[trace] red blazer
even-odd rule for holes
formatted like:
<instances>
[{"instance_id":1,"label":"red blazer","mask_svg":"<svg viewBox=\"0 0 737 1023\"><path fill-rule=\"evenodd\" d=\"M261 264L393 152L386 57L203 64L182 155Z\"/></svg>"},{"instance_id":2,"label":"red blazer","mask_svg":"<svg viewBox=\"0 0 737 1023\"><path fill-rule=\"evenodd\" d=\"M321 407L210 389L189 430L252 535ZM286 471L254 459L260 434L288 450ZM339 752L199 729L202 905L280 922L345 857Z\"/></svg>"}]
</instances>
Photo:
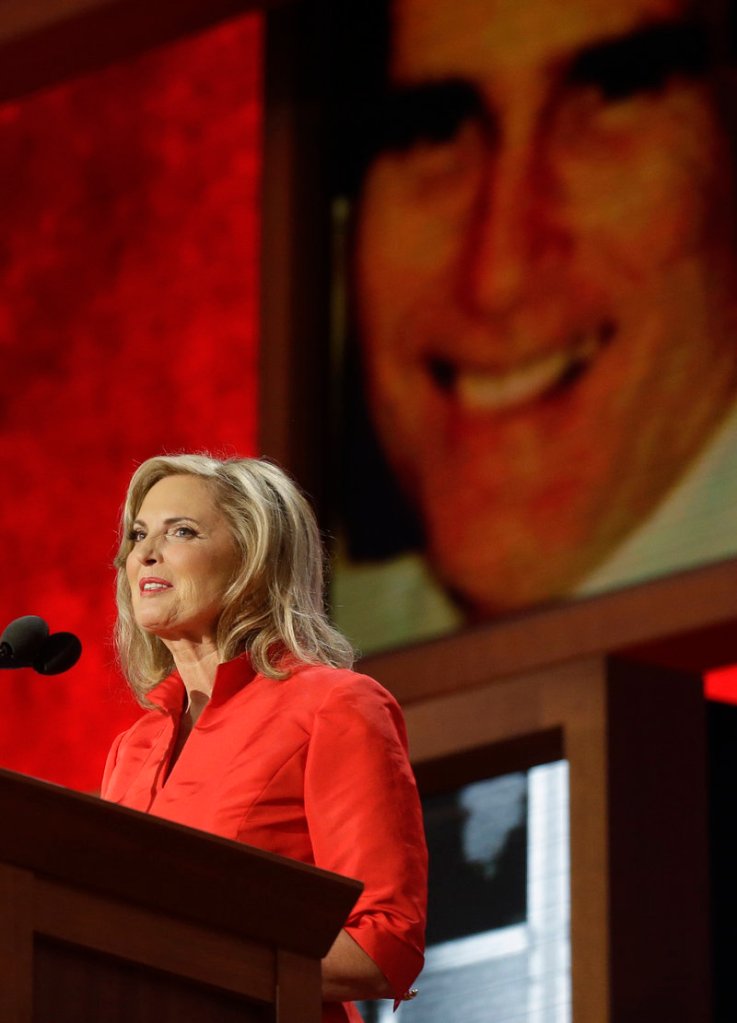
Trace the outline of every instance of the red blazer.
<instances>
[{"instance_id":1,"label":"red blazer","mask_svg":"<svg viewBox=\"0 0 737 1023\"><path fill-rule=\"evenodd\" d=\"M255 673L245 655L219 667L214 691L167 778L167 767L186 697L180 676L174 672L148 695L157 706L114 741L105 768L101 795L108 800L361 880L366 885L344 928L377 964L400 999L422 968L426 903L426 852L420 806L408 758L404 722L396 700L374 680L348 670L301 665L283 682ZM334 1003L324 1006L323 1023L361 1020L354 1005Z\"/></svg>"}]
</instances>

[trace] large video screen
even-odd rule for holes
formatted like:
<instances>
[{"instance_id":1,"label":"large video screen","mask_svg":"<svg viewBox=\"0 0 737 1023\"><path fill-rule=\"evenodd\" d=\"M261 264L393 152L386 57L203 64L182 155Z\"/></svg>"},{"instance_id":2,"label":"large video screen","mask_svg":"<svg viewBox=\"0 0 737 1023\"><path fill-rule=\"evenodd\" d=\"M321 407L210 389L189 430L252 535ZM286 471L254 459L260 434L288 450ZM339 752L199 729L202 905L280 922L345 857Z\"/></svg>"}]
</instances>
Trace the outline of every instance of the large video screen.
<instances>
[{"instance_id":1,"label":"large video screen","mask_svg":"<svg viewBox=\"0 0 737 1023\"><path fill-rule=\"evenodd\" d=\"M535 767L530 771L477 781L449 793L425 797L423 804L430 861L427 951L425 968L417 983L418 995L393 1014L391 1001L365 1002L359 1007L366 1023L447 1023L451 1020L475 1023L567 1023L571 1022L569 825L568 820L568 768L565 760Z\"/></svg>"},{"instance_id":2,"label":"large video screen","mask_svg":"<svg viewBox=\"0 0 737 1023\"><path fill-rule=\"evenodd\" d=\"M713 15L717 5L674 0L516 0L358 0L336 12L332 159L336 264L334 344L342 401L335 441L341 447L333 599L337 619L364 652L449 632L470 623L610 590L737 555L737 366L734 130L729 85L733 28Z\"/></svg>"}]
</instances>

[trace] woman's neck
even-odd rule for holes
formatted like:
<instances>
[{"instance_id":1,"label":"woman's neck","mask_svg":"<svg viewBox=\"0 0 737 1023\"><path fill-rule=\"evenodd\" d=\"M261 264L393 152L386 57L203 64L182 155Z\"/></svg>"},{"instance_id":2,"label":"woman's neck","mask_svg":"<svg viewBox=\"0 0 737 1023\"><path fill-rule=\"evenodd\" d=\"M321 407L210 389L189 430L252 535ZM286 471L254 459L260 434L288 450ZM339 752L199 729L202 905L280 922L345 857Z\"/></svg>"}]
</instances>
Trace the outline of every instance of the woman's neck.
<instances>
[{"instance_id":1,"label":"woman's neck","mask_svg":"<svg viewBox=\"0 0 737 1023\"><path fill-rule=\"evenodd\" d=\"M176 669L184 684L188 697L188 704L197 715L211 697L216 679L218 666L220 662L218 652L214 645L192 644L181 642L166 643L173 657Z\"/></svg>"}]
</instances>

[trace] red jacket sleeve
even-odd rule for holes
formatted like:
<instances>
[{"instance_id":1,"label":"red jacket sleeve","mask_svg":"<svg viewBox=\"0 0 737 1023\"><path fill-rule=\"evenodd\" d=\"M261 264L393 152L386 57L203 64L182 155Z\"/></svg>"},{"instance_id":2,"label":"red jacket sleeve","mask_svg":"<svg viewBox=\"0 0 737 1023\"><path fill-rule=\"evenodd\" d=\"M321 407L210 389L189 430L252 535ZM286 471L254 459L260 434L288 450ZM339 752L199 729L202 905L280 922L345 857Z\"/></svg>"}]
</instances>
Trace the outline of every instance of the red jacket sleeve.
<instances>
[{"instance_id":1,"label":"red jacket sleeve","mask_svg":"<svg viewBox=\"0 0 737 1023\"><path fill-rule=\"evenodd\" d=\"M366 885L344 928L381 969L398 999L404 995L422 967L426 910L427 856L420 804L407 753L406 731L400 708L392 696L370 677L353 675L332 689L317 713L307 755L305 778L305 807L316 865L360 880Z\"/></svg>"}]
</instances>

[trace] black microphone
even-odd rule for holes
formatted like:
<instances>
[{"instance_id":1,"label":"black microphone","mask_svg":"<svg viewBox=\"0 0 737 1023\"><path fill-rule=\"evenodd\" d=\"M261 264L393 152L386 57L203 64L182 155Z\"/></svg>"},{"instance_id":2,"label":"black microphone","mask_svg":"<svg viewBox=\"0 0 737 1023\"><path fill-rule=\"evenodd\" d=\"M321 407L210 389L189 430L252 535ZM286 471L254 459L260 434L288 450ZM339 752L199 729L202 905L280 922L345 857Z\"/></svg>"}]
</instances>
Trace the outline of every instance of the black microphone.
<instances>
[{"instance_id":1,"label":"black microphone","mask_svg":"<svg viewBox=\"0 0 737 1023\"><path fill-rule=\"evenodd\" d=\"M50 634L46 622L38 616L28 615L16 619L7 626L0 638L0 669L13 669L31 667L38 673L44 675L55 675L65 672L78 661L82 651L81 641L74 634L66 632Z\"/></svg>"},{"instance_id":2,"label":"black microphone","mask_svg":"<svg viewBox=\"0 0 737 1023\"><path fill-rule=\"evenodd\" d=\"M35 658L32 666L36 672L45 675L55 675L65 672L77 663L82 651L82 646L78 636L68 632L58 632L49 636L40 651Z\"/></svg>"},{"instance_id":3,"label":"black microphone","mask_svg":"<svg viewBox=\"0 0 737 1023\"><path fill-rule=\"evenodd\" d=\"M0 669L7 668L31 667L34 660L48 638L49 632L46 622L37 615L27 615L16 619L7 626L0 637Z\"/></svg>"}]
</instances>

